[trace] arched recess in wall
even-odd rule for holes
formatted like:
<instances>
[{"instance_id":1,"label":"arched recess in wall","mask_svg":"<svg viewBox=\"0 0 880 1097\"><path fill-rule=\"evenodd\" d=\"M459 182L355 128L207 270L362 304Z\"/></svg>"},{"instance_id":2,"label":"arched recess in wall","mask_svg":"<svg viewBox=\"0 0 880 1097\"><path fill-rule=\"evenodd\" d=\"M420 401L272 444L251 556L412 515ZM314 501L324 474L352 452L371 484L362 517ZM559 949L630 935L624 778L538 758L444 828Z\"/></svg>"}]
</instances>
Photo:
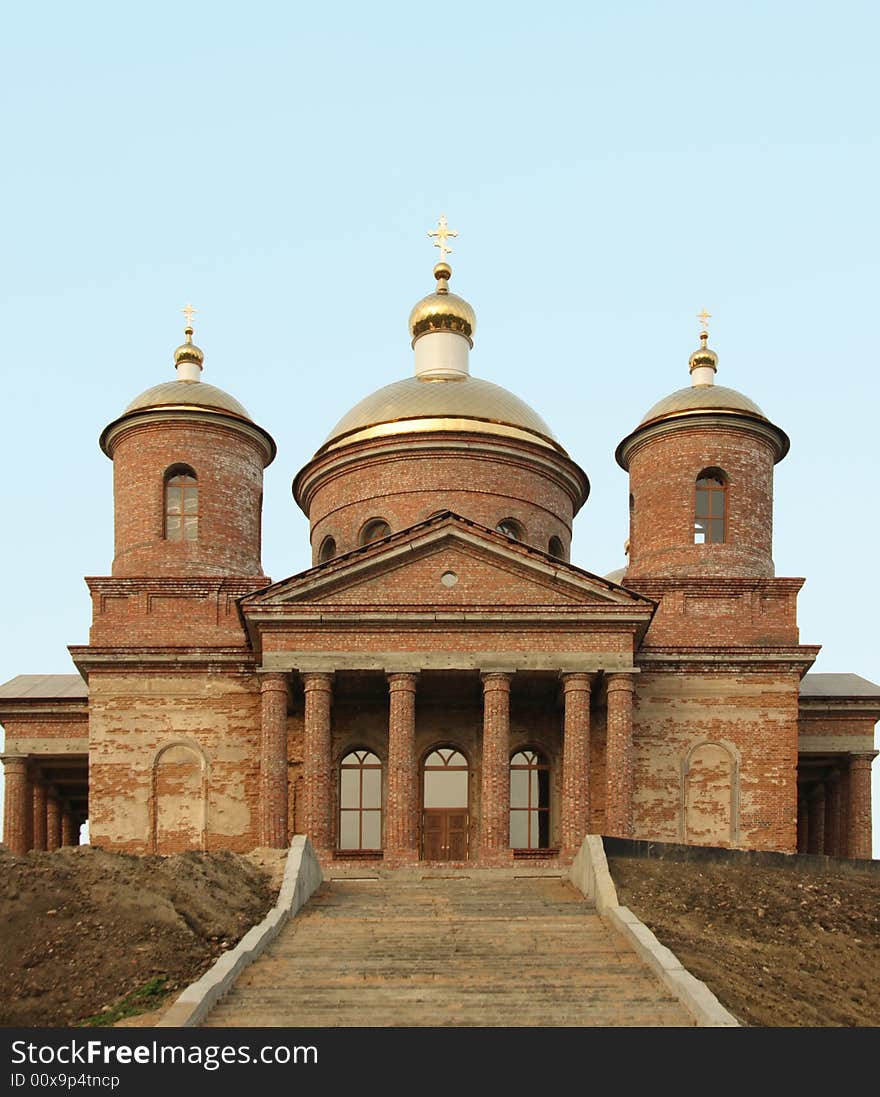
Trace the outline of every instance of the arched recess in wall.
<instances>
[{"instance_id":1,"label":"arched recess in wall","mask_svg":"<svg viewBox=\"0 0 880 1097\"><path fill-rule=\"evenodd\" d=\"M682 786L682 839L688 844L726 847L738 844L739 787L739 765L735 750L725 744L714 742L702 742L692 747L684 760Z\"/></svg>"},{"instance_id":2,"label":"arched recess in wall","mask_svg":"<svg viewBox=\"0 0 880 1097\"><path fill-rule=\"evenodd\" d=\"M155 853L168 854L193 849L204 849L206 837L208 768L205 756L196 745L185 742L176 742L165 746L158 752L153 764L151 810L152 847Z\"/></svg>"}]
</instances>

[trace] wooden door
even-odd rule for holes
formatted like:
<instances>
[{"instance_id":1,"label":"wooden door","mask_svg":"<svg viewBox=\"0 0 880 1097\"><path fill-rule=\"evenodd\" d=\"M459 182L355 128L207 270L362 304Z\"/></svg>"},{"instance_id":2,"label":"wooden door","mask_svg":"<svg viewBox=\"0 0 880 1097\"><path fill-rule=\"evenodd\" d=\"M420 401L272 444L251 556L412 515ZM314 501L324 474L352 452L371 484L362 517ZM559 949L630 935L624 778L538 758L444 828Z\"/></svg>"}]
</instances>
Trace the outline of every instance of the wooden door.
<instances>
[{"instance_id":1,"label":"wooden door","mask_svg":"<svg viewBox=\"0 0 880 1097\"><path fill-rule=\"evenodd\" d=\"M463 861L467 859L468 847L468 813L459 809L425 809L423 817L423 858L432 861Z\"/></svg>"}]
</instances>

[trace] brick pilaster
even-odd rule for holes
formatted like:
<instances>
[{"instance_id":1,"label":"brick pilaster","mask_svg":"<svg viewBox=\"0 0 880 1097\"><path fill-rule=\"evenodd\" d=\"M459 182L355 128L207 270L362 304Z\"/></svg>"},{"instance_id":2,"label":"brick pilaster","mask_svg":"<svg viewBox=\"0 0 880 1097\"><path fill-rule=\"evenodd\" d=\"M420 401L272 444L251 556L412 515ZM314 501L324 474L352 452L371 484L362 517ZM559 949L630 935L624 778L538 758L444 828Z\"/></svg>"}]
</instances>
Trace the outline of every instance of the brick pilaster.
<instances>
[{"instance_id":1,"label":"brick pilaster","mask_svg":"<svg viewBox=\"0 0 880 1097\"><path fill-rule=\"evenodd\" d=\"M22 856L27 852L28 828L27 814L28 806L28 787L27 758L23 755L6 755L2 757L5 780L3 842L15 856Z\"/></svg>"},{"instance_id":2,"label":"brick pilaster","mask_svg":"<svg viewBox=\"0 0 880 1097\"><path fill-rule=\"evenodd\" d=\"M310 672L302 674L305 698L303 779L305 827L313 845L319 851L329 851L332 843L331 807L332 799L331 716L333 674Z\"/></svg>"},{"instance_id":3,"label":"brick pilaster","mask_svg":"<svg viewBox=\"0 0 880 1097\"><path fill-rule=\"evenodd\" d=\"M872 854L871 783L871 774L872 754L851 756L849 768L849 812L848 857L870 859Z\"/></svg>"},{"instance_id":4,"label":"brick pilaster","mask_svg":"<svg viewBox=\"0 0 880 1097\"><path fill-rule=\"evenodd\" d=\"M484 712L483 719L480 856L498 854L510 848L509 787L510 690L512 674L505 672L488 672L482 675Z\"/></svg>"},{"instance_id":5,"label":"brick pilaster","mask_svg":"<svg viewBox=\"0 0 880 1097\"><path fill-rule=\"evenodd\" d=\"M33 849L37 851L45 851L47 847L47 804L46 787L43 781L37 776L34 780L33 785L32 803L33 809Z\"/></svg>"},{"instance_id":6,"label":"brick pilaster","mask_svg":"<svg viewBox=\"0 0 880 1097\"><path fill-rule=\"evenodd\" d=\"M825 813L826 799L824 782L819 782L810 790L808 805L809 809L808 832L808 843L807 852L811 854L823 854L825 841Z\"/></svg>"},{"instance_id":7,"label":"brick pilaster","mask_svg":"<svg viewBox=\"0 0 880 1097\"><path fill-rule=\"evenodd\" d=\"M400 859L413 860L418 859L418 835L417 818L419 798L417 764L415 746L415 703L418 675L411 673L389 673L387 677L389 692L389 715L387 792L385 826L385 850Z\"/></svg>"},{"instance_id":8,"label":"brick pilaster","mask_svg":"<svg viewBox=\"0 0 880 1097\"><path fill-rule=\"evenodd\" d=\"M633 777L632 714L634 685L633 676L627 673L615 673L607 676L606 815L606 834L621 837L631 837L633 828L632 801Z\"/></svg>"},{"instance_id":9,"label":"brick pilaster","mask_svg":"<svg viewBox=\"0 0 880 1097\"><path fill-rule=\"evenodd\" d=\"M287 735L288 679L286 673L264 673L260 675L261 698L260 814L260 845L274 848L285 848L288 843L288 754Z\"/></svg>"},{"instance_id":10,"label":"brick pilaster","mask_svg":"<svg viewBox=\"0 0 880 1097\"><path fill-rule=\"evenodd\" d=\"M49 786L46 791L46 842L48 851L55 851L61 847L61 805L57 791L53 786Z\"/></svg>"},{"instance_id":11,"label":"brick pilaster","mask_svg":"<svg viewBox=\"0 0 880 1097\"><path fill-rule=\"evenodd\" d=\"M563 673L561 677L564 697L561 844L563 853L577 851L589 829L590 805L589 772L591 675L584 673Z\"/></svg>"}]
</instances>

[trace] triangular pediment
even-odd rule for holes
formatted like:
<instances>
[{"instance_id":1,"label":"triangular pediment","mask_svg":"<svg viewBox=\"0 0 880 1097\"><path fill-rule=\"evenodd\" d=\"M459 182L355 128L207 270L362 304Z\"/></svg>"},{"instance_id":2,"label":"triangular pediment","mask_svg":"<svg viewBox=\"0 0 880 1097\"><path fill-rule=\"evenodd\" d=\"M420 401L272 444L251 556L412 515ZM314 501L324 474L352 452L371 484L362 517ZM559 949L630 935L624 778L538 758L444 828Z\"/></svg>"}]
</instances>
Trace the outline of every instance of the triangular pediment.
<instances>
[{"instance_id":1,"label":"triangular pediment","mask_svg":"<svg viewBox=\"0 0 880 1097\"><path fill-rule=\"evenodd\" d=\"M243 614L287 606L370 607L416 606L450 612L477 608L600 607L636 610L640 616L654 609L654 602L611 582L452 513L448 512L282 581L242 600Z\"/></svg>"}]
</instances>

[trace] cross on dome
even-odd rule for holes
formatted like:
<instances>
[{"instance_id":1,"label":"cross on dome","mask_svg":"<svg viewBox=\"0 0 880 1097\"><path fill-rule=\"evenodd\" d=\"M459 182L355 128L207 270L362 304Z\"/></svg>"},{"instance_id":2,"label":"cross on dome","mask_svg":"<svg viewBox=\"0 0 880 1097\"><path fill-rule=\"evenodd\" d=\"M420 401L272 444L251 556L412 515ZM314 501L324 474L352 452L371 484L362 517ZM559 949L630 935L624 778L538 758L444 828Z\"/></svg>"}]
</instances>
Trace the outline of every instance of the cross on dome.
<instances>
[{"instance_id":1,"label":"cross on dome","mask_svg":"<svg viewBox=\"0 0 880 1097\"><path fill-rule=\"evenodd\" d=\"M451 237L456 238L458 234L457 230L452 230L448 228L448 222L445 214L441 214L438 223L438 228L427 233L428 237L438 237L433 246L440 248L440 261L445 262L446 255L451 254L452 250L446 243L447 239Z\"/></svg>"}]
</instances>

